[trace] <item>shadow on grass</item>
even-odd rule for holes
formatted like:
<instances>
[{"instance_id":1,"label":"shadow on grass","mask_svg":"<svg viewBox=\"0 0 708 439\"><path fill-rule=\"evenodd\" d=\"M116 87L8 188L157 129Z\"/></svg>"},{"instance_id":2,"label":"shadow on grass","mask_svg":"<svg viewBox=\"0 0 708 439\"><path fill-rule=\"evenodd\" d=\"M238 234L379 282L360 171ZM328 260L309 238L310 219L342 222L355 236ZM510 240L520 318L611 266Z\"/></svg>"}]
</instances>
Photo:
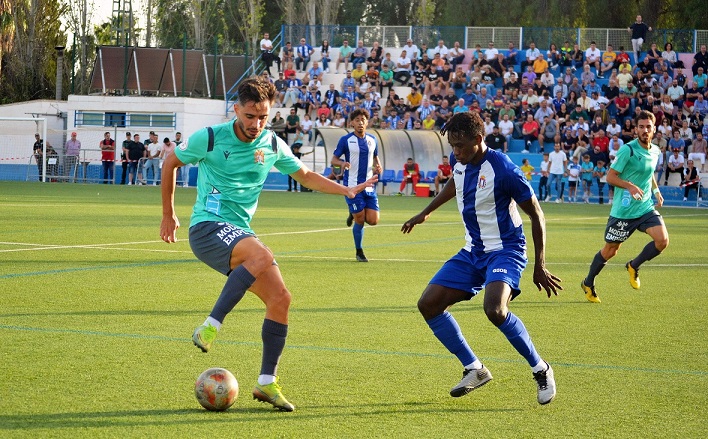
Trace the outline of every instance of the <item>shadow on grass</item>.
<instances>
[{"instance_id":1,"label":"shadow on grass","mask_svg":"<svg viewBox=\"0 0 708 439\"><path fill-rule=\"evenodd\" d=\"M298 419L338 418L345 416L390 415L396 413L424 414L457 413L469 414L486 412L493 413L508 413L524 411L518 408L478 408L466 407L452 408L443 403L421 402L414 402L330 405L299 406L294 413L285 413L270 408L248 407L234 407L224 412L211 412L198 408L83 412L24 414L8 414L0 415L0 430L58 429L155 426L202 424L206 422L257 422L267 421L277 416L286 416Z\"/></svg>"}]
</instances>

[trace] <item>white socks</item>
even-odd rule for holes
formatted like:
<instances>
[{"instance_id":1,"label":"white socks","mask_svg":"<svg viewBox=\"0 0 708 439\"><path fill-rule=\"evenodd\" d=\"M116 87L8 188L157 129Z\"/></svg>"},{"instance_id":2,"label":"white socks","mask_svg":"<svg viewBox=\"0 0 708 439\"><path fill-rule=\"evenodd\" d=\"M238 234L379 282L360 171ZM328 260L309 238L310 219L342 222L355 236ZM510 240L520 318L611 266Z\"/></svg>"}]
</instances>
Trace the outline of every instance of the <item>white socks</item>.
<instances>
[{"instance_id":1,"label":"white socks","mask_svg":"<svg viewBox=\"0 0 708 439\"><path fill-rule=\"evenodd\" d=\"M215 319L211 317L207 317L207 318L204 323L204 325L211 325L213 326L218 330L216 331L220 330L222 323Z\"/></svg>"}]
</instances>

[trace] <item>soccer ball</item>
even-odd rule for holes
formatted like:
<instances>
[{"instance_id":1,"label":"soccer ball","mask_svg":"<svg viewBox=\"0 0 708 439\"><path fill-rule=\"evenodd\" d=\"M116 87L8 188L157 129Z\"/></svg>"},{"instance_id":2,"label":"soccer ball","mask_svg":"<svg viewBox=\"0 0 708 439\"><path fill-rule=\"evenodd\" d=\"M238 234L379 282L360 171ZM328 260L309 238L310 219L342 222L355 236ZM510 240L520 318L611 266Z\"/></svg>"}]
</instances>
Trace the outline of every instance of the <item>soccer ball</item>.
<instances>
[{"instance_id":1,"label":"soccer ball","mask_svg":"<svg viewBox=\"0 0 708 439\"><path fill-rule=\"evenodd\" d=\"M223 368L210 368L202 373L198 378L195 384L195 395L200 404L209 411L222 411L226 410L233 405L238 395L239 388L237 380L232 373Z\"/></svg>"}]
</instances>

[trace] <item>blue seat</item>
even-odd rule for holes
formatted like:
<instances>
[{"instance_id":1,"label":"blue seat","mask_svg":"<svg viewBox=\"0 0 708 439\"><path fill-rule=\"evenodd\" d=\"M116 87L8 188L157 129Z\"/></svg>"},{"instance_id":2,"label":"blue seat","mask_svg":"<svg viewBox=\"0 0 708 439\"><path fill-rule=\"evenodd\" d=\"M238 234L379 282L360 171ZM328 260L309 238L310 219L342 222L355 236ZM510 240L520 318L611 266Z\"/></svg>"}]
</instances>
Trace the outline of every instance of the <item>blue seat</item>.
<instances>
[{"instance_id":1,"label":"blue seat","mask_svg":"<svg viewBox=\"0 0 708 439\"><path fill-rule=\"evenodd\" d=\"M326 177L328 177L331 173L332 170L331 167L326 167L323 172L322 175Z\"/></svg>"},{"instance_id":2,"label":"blue seat","mask_svg":"<svg viewBox=\"0 0 708 439\"><path fill-rule=\"evenodd\" d=\"M379 183L381 183L383 187L382 188L382 194L385 194L385 188L387 184L393 182L395 178L395 170L385 169L382 173L379 178Z\"/></svg>"},{"instance_id":3,"label":"blue seat","mask_svg":"<svg viewBox=\"0 0 708 439\"><path fill-rule=\"evenodd\" d=\"M436 171L428 171L426 175L425 181L434 182L436 177L437 177L438 172Z\"/></svg>"},{"instance_id":4,"label":"blue seat","mask_svg":"<svg viewBox=\"0 0 708 439\"><path fill-rule=\"evenodd\" d=\"M396 174L395 180L394 181L399 183L403 181L403 170L398 170Z\"/></svg>"}]
</instances>

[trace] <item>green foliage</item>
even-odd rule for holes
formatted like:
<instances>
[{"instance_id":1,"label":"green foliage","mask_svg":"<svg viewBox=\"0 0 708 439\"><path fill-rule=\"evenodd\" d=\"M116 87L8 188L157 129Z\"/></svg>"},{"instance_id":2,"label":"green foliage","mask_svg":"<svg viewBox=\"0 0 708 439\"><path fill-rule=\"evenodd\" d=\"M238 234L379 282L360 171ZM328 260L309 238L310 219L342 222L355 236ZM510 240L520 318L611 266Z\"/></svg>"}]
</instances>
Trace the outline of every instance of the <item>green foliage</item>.
<instances>
[{"instance_id":1,"label":"green foliage","mask_svg":"<svg viewBox=\"0 0 708 439\"><path fill-rule=\"evenodd\" d=\"M199 437L220 435L249 438L374 438L383 437L446 438L470 435L487 438L589 437L622 438L707 437L708 430L699 409L708 405L705 279L708 275L708 237L700 231L708 219L706 210L670 208L662 210L672 241L665 252L642 268L642 290L630 288L623 263L641 250L648 238L640 232L631 237L596 280L603 304L588 304L577 287L602 241L608 206L543 204L548 232L547 268L562 278L565 290L549 300L532 285L530 263L521 281L522 294L509 306L523 320L542 356L554 365L559 397L548 406L539 407L529 367L484 316L481 296L451 309L475 351L494 374L494 381L460 399L449 398L448 391L460 378L461 367L433 336L416 309L416 302L432 275L463 243L463 231L454 202L446 204L409 235L401 235L400 225L420 210L429 199L380 196L381 223L366 229L364 244L369 264L355 263L351 230L344 225L346 210L342 197L302 193L264 192L252 226L274 252L293 299L288 340L279 370L284 393L297 407L295 413L282 414L252 400L249 394L259 373L264 306L249 293L228 318L211 352L202 355L189 341L193 328L204 320L223 285L224 277L195 259L187 243L188 217L194 198L194 189L177 189L175 206L182 223L176 245L159 241L160 188L95 185L0 182L3 227L0 231L0 333L3 337L0 410L2 437ZM228 367L240 382L241 393L234 407L223 414L200 409L192 389L199 373L212 366Z\"/></svg>"}]
</instances>

